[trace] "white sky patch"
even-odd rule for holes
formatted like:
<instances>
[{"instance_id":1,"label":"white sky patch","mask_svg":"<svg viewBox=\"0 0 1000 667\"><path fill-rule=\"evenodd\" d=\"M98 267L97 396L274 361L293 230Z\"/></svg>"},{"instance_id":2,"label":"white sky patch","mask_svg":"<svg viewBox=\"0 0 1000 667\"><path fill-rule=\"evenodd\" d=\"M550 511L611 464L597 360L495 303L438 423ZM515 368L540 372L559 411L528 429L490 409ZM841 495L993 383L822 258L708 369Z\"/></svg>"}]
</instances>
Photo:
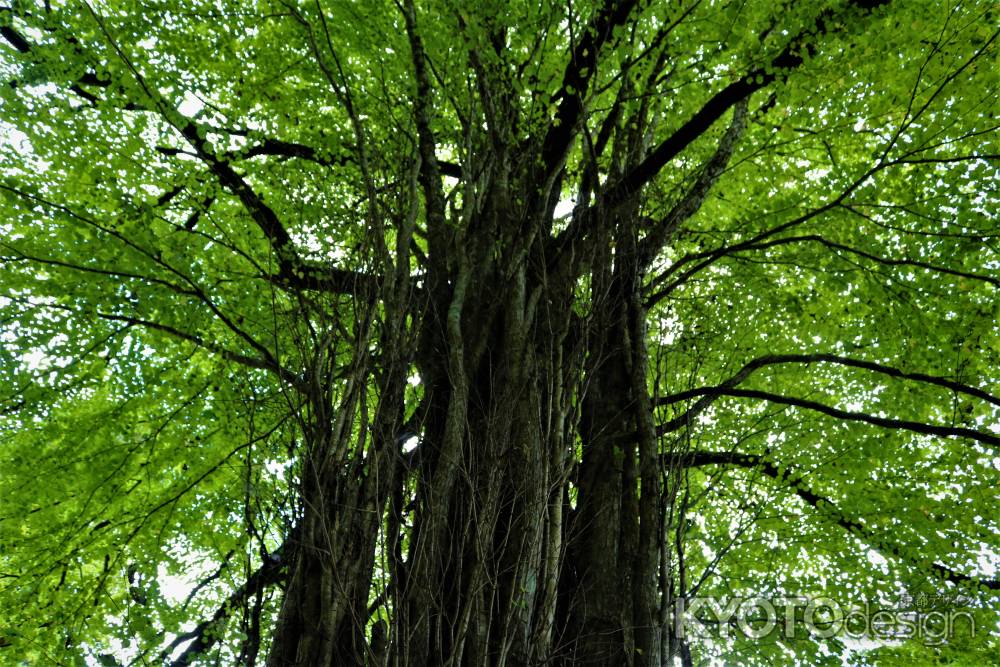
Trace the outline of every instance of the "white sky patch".
<instances>
[{"instance_id":1,"label":"white sky patch","mask_svg":"<svg viewBox=\"0 0 1000 667\"><path fill-rule=\"evenodd\" d=\"M555 208L554 213L554 218L561 218L571 214L576 204L575 200L571 199L564 199L559 201Z\"/></svg>"},{"instance_id":2,"label":"white sky patch","mask_svg":"<svg viewBox=\"0 0 1000 667\"><path fill-rule=\"evenodd\" d=\"M186 91L184 95L184 99L178 107L178 112L184 116L190 118L192 118L198 114L204 107L204 103L192 93L190 91Z\"/></svg>"},{"instance_id":3,"label":"white sky patch","mask_svg":"<svg viewBox=\"0 0 1000 667\"><path fill-rule=\"evenodd\" d=\"M0 121L0 142L11 146L16 150L23 153L29 153L33 151L27 135L16 127L6 122Z\"/></svg>"},{"instance_id":4,"label":"white sky patch","mask_svg":"<svg viewBox=\"0 0 1000 667\"><path fill-rule=\"evenodd\" d=\"M14 125L0 120L0 147L11 147L18 153L28 157L25 165L39 173L45 172L49 167L49 163L39 158L35 153L28 136ZM0 174L17 174L17 169L0 167Z\"/></svg>"},{"instance_id":5,"label":"white sky patch","mask_svg":"<svg viewBox=\"0 0 1000 667\"><path fill-rule=\"evenodd\" d=\"M193 589L197 585L197 581L194 577L186 576L178 576L170 574L164 565L160 565L158 569L157 575L160 591L164 597L173 604L180 604L184 602Z\"/></svg>"},{"instance_id":6,"label":"white sky patch","mask_svg":"<svg viewBox=\"0 0 1000 667\"><path fill-rule=\"evenodd\" d=\"M49 364L47 362L48 356L44 350L35 349L28 352L21 357L22 362L26 365L27 370L34 372L47 368Z\"/></svg>"},{"instance_id":7,"label":"white sky patch","mask_svg":"<svg viewBox=\"0 0 1000 667\"><path fill-rule=\"evenodd\" d=\"M881 554L873 550L869 550L867 554L867 558L871 564L883 572L887 572L888 562Z\"/></svg>"},{"instance_id":8,"label":"white sky patch","mask_svg":"<svg viewBox=\"0 0 1000 667\"><path fill-rule=\"evenodd\" d=\"M659 318L657 326L651 330L651 334L659 344L667 346L672 345L683 331L683 327L679 318L673 315L669 315Z\"/></svg>"},{"instance_id":9,"label":"white sky patch","mask_svg":"<svg viewBox=\"0 0 1000 667\"><path fill-rule=\"evenodd\" d=\"M279 479L285 479L286 472L290 469L292 462L290 461L279 461L271 460L264 463L265 470L273 476Z\"/></svg>"},{"instance_id":10,"label":"white sky patch","mask_svg":"<svg viewBox=\"0 0 1000 667\"><path fill-rule=\"evenodd\" d=\"M977 563L982 577L991 579L995 577L1000 566L1000 554L990 549L989 545L981 545L977 554Z\"/></svg>"}]
</instances>

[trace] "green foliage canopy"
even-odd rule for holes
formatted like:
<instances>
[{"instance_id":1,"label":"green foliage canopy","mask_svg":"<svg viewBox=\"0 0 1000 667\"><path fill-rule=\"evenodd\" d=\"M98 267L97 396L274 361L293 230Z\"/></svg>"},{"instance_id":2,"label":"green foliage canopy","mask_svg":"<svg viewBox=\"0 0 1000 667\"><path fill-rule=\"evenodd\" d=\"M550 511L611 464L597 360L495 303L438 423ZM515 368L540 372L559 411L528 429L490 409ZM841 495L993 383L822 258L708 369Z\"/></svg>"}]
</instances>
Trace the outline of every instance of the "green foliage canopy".
<instances>
[{"instance_id":1,"label":"green foliage canopy","mask_svg":"<svg viewBox=\"0 0 1000 667\"><path fill-rule=\"evenodd\" d=\"M359 349L384 359L367 327L390 320L382 257L392 255L409 219L418 230L399 261L420 289L429 279L436 232L416 176L427 164L416 99L428 99L450 228L475 227L464 214L486 152L510 169L558 164L548 182L512 180L505 205L526 212L543 193L553 201L542 227L548 253L586 226L592 200L640 192L641 236L656 248L641 285L650 367L647 382L663 454L685 452L676 553L700 595L825 595L842 601L895 600L902 591L969 595L981 633L937 649L910 642L851 659L980 661L998 650L986 629L995 626L1000 418L1000 252L996 9L987 2L842 3L698 2L609 3L423 2L415 10L432 86L421 89L403 7L383 2L16 2L0 9L0 530L0 660L73 665L111 652L153 662L195 637L231 662L247 639L245 583L279 556L301 513L302 450L312 416L303 392L311 369L325 368L334 404L349 392ZM839 664L840 639L724 639L705 629L694 652L751 665L794 658L804 664ZM746 126L693 211L684 210L741 113ZM368 387L352 429L361 471L379 392ZM607 7L626 12L597 54L578 48ZM591 274L574 276L574 318L592 313ZM601 137L642 116L641 151ZM413 364L403 417L414 418L427 393ZM750 88L745 109L730 103L696 129L725 91ZM184 600L162 586L177 577L201 584ZM270 623L281 600L272 587L260 599ZM673 216L682 222L656 243L656 230ZM559 127L573 131L560 155Z\"/></svg>"}]
</instances>

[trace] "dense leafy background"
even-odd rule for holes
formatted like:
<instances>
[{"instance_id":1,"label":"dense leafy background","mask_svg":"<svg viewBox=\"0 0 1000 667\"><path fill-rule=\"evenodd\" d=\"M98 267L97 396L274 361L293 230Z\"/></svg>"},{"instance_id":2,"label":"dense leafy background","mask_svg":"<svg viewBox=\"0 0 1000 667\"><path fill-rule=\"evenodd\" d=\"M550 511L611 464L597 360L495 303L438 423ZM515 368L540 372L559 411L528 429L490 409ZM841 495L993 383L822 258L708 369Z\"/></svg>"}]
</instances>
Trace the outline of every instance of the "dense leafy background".
<instances>
[{"instance_id":1,"label":"dense leafy background","mask_svg":"<svg viewBox=\"0 0 1000 667\"><path fill-rule=\"evenodd\" d=\"M370 265L373 242L362 208L368 168L394 214L409 211L407 184L415 154L412 66L401 14L393 3L323 2L324 19L314 3L204 2L25 3L0 8L0 24L32 42L24 54L6 32L0 46L0 306L0 411L0 660L8 664L72 664L106 653L155 656L173 637L203 621L277 548L293 523L299 403L280 372L311 364L307 328L355 326L350 297L285 291L270 280L280 261L239 197L219 184L209 161L231 163L286 224L303 257L358 271ZM653 396L718 385L754 358L778 354L833 353L951 379L994 393L1000 384L1000 254L996 12L987 2L896 2L870 16L846 12L795 72L757 94L752 118L725 173L699 211L668 244L648 286ZM777 468L700 466L689 471L684 548L690 572L709 572L699 595L810 595L894 605L902 591L967 595L980 632L935 649L916 643L852 653L851 662L978 664L999 660L994 596L929 579L934 562L973 576L996 577L999 461L994 444L887 429L743 397L722 397L676 436L695 452L736 452L774 463ZM719 88L770 62L828 3L713 2L656 3L644 8L629 37L603 55L587 100L595 129L615 103L623 63L638 90L625 107L649 103L655 110L650 142L666 138ZM592 3L462 3L438 0L420 4L421 29L434 70L440 157L462 165L476 151L462 127L483 105L464 55L506 27L506 48L480 50L513 92L499 109L520 116L511 145L551 124L572 33L595 11ZM819 362L763 366L739 386L872 415L1000 433L997 404L860 369ZM698 655L738 663L838 664L845 649L838 640L724 641L705 629ZM650 182L642 214L658 219L678 200L725 130L721 122ZM648 56L660 28L676 21L665 63ZM239 622L221 627L223 664L239 649ZM209 582L184 600L163 587L175 578ZM363 166L347 100L363 123L369 163ZM588 157L579 145L568 157L567 173L578 174ZM183 134L187 126L208 142L207 158ZM802 500L801 488L826 499L815 508ZM685 405L660 408L663 422L681 413ZM415 380L407 400L414 407L422 392ZM864 524L866 534L846 531L843 523Z\"/></svg>"}]
</instances>

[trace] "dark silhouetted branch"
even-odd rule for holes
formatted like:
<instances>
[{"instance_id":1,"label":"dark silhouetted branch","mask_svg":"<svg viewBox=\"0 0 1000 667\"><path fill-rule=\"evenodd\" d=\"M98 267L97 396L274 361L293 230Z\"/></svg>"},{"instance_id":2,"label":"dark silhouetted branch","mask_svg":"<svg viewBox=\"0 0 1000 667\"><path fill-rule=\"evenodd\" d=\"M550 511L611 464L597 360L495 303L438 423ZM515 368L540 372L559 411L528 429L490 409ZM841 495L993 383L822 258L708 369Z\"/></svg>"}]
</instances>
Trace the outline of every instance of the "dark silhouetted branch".
<instances>
[{"instance_id":1,"label":"dark silhouetted branch","mask_svg":"<svg viewBox=\"0 0 1000 667\"><path fill-rule=\"evenodd\" d=\"M637 0L606 0L598 12L585 28L580 39L572 48L559 91L554 96L552 101L556 106L555 116L542 143L542 159L547 173L551 173L561 164L567 150L576 134L584 106L583 101L597 68L599 52L612 38L614 29L624 24L638 4Z\"/></svg>"},{"instance_id":2,"label":"dark silhouetted branch","mask_svg":"<svg viewBox=\"0 0 1000 667\"><path fill-rule=\"evenodd\" d=\"M840 420L865 423L889 429L908 431L925 435L966 438L994 447L1000 446L1000 436L963 427L954 427L882 417L865 413L844 410L814 401L792 397L757 390L741 389L723 386L694 389L658 399L657 404L661 405L698 397L714 399L721 396L757 399L815 411ZM659 435L677 430L691 422L693 408L657 428ZM708 405L700 400L695 407L701 406L699 411Z\"/></svg>"},{"instance_id":3,"label":"dark silhouetted branch","mask_svg":"<svg viewBox=\"0 0 1000 667\"><path fill-rule=\"evenodd\" d=\"M284 545L270 554L267 561L247 579L245 583L234 590L216 610L212 617L201 622L191 631L178 635L161 653L159 662L174 667L186 667L192 664L196 657L210 649L220 639L219 632L213 632L231 613L259 591L278 582L282 578L291 550ZM170 660L170 654L187 641L191 642L176 659Z\"/></svg>"},{"instance_id":4,"label":"dark silhouetted branch","mask_svg":"<svg viewBox=\"0 0 1000 667\"><path fill-rule=\"evenodd\" d=\"M756 470L784 486L807 504L821 512L840 526L880 551L887 551L896 557L902 559L929 570L936 576L957 585L973 585L985 587L991 590L1000 590L1000 580L979 578L957 572L939 563L927 563L906 555L900 547L889 544L870 529L859 519L850 518L839 511L833 502L819 495L806 486L801 479L792 479L787 471L782 471L772 462L761 456L734 452L691 452L684 461L685 467L699 467L709 465L737 467Z\"/></svg>"},{"instance_id":5,"label":"dark silhouetted branch","mask_svg":"<svg viewBox=\"0 0 1000 667\"><path fill-rule=\"evenodd\" d=\"M817 17L814 30L798 36L766 66L751 71L715 94L694 115L651 151L643 161L610 188L605 194L605 201L612 205L627 198L651 180L675 157L695 140L701 136L719 119L737 104L747 99L755 92L769 85L780 77L784 77L803 63L802 53L815 51L814 37L824 34L836 13L832 10L826 10ZM887 4L889 0L855 0L851 5L857 8L868 10Z\"/></svg>"}]
</instances>

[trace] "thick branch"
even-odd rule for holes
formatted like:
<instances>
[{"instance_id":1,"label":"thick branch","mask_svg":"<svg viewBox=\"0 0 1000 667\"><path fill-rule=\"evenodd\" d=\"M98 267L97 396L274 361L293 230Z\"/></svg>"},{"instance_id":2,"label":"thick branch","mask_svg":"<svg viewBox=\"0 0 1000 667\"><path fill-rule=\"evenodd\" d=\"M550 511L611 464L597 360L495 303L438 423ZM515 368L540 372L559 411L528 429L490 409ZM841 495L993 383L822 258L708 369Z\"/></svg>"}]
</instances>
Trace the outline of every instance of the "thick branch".
<instances>
[{"instance_id":1,"label":"thick branch","mask_svg":"<svg viewBox=\"0 0 1000 667\"><path fill-rule=\"evenodd\" d=\"M692 452L684 462L687 467L698 467L708 465L733 466L756 470L784 485L807 504L823 513L834 520L836 524L862 539L874 548L888 550L892 555L928 568L937 576L958 585L972 585L984 586L991 590L1000 590L1000 580L990 579L982 579L957 572L938 563L925 564L904 554L900 547L888 544L858 519L849 518L836 508L833 502L819 495L804 485L800 479L791 479L787 471L783 472L773 463L761 456L734 452Z\"/></svg>"},{"instance_id":2,"label":"thick branch","mask_svg":"<svg viewBox=\"0 0 1000 667\"><path fill-rule=\"evenodd\" d=\"M191 121L177 128L196 151L198 156L212 171L223 185L239 199L270 242L282 266L286 263L294 263L294 254L291 237L276 214L233 168L228 162L218 158L206 139L199 135L198 127Z\"/></svg>"},{"instance_id":3,"label":"thick branch","mask_svg":"<svg viewBox=\"0 0 1000 667\"><path fill-rule=\"evenodd\" d=\"M663 141L639 164L619 180L611 184L599 198L599 205L606 210L626 201L652 179L679 154L711 128L714 123L738 104L746 102L753 93L769 85L780 77L786 76L804 62L801 53L815 51L814 37L827 33L827 27L836 16L833 10L823 11L817 18L814 30L798 35L767 66L754 69L716 93L688 120ZM555 241L557 262L564 261L577 240L584 237L603 218L596 207L591 207L574 219ZM727 253L727 249L705 260L646 302L650 305L667 295L671 289L695 272ZM763 235L770 236L832 208L846 196L846 191L835 202L812 212L798 222L790 222ZM867 10L887 4L890 0L854 0L848 4L855 8ZM849 188L855 189L870 173Z\"/></svg>"},{"instance_id":4,"label":"thick branch","mask_svg":"<svg viewBox=\"0 0 1000 667\"><path fill-rule=\"evenodd\" d=\"M223 186L239 199L254 221L268 239L275 253L279 269L277 273L267 277L270 281L282 286L295 289L307 289L357 295L361 293L369 295L377 293L378 277L305 261L301 259L295 249L291 236L273 209L269 207L227 160L219 157L203 136L194 122L187 122L178 128L194 149L198 158L208 166ZM303 145L273 141L264 143L275 151L281 149L299 153L299 158L315 154L314 149ZM160 153L171 150L161 148Z\"/></svg>"},{"instance_id":5,"label":"thick branch","mask_svg":"<svg viewBox=\"0 0 1000 667\"><path fill-rule=\"evenodd\" d=\"M865 413L844 410L809 400L785 396L757 390L739 389L722 386L693 389L660 399L658 404L665 404L699 396L714 399L720 396L757 399L815 411L845 421L852 421L866 423L888 429L901 430L927 435L967 438L994 447L1000 446L1000 437L995 435L963 427L952 427L905 420L886 418ZM676 430L688 424L693 416L690 412L700 406L703 410L707 405L702 398L691 410L658 427L658 434L665 434Z\"/></svg>"},{"instance_id":6,"label":"thick branch","mask_svg":"<svg viewBox=\"0 0 1000 667\"><path fill-rule=\"evenodd\" d=\"M107 87L110 82L100 78L93 72L86 72L68 86L71 91L92 105L96 105L100 101L97 96L81 87L81 84L102 87ZM20 33L9 25L0 26L0 36L21 54L26 55L33 54L38 55L38 49ZM14 14L14 10L9 7L0 7L0 14ZM68 41L75 46L79 43L71 36ZM9 84L16 89L17 82L13 81Z\"/></svg>"},{"instance_id":7,"label":"thick branch","mask_svg":"<svg viewBox=\"0 0 1000 667\"><path fill-rule=\"evenodd\" d=\"M584 29L582 38L575 45L571 52L560 88L552 100L557 106L555 116L542 143L542 158L547 174L551 174L561 163L569 146L576 134L578 124L584 109L583 100L597 67L599 53L612 37L615 28L623 25L638 4L637 0L606 0L600 10Z\"/></svg>"},{"instance_id":8,"label":"thick branch","mask_svg":"<svg viewBox=\"0 0 1000 667\"><path fill-rule=\"evenodd\" d=\"M277 285L290 289L301 289L351 295L369 299L378 294L382 280L380 276L326 266L318 263L304 261L297 264L284 267L280 273L267 276L267 280Z\"/></svg>"},{"instance_id":9,"label":"thick branch","mask_svg":"<svg viewBox=\"0 0 1000 667\"><path fill-rule=\"evenodd\" d=\"M799 354L769 355L755 359L748 363L737 373L719 385L720 389L734 387L759 369L769 366L783 364L799 364L828 363L868 370L900 379L909 380L931 384L981 399L1000 407L1000 399L982 389L951 380L947 378L921 373L907 372L897 368L874 362L825 353ZM681 393L659 398L656 405L667 405L691 398L690 392Z\"/></svg>"},{"instance_id":10,"label":"thick branch","mask_svg":"<svg viewBox=\"0 0 1000 667\"><path fill-rule=\"evenodd\" d=\"M436 154L436 140L431 121L433 111L432 100L432 89L428 72L428 58L420 35L417 29L415 8L412 0L407 0L403 9L407 35L410 46L416 84L416 94L413 101L415 122L418 135L418 147L420 158L419 180L425 197L426 218L431 254L434 259L440 262L445 254L445 200L441 179L441 170Z\"/></svg>"},{"instance_id":11,"label":"thick branch","mask_svg":"<svg viewBox=\"0 0 1000 667\"><path fill-rule=\"evenodd\" d=\"M31 46L29 42L15 30L9 26L0 26L0 35L14 48L19 52L23 54L28 54L31 50Z\"/></svg>"},{"instance_id":12,"label":"thick branch","mask_svg":"<svg viewBox=\"0 0 1000 667\"><path fill-rule=\"evenodd\" d=\"M833 10L823 12L818 18L812 35L799 35L778 55L770 63L768 67L757 68L724 88L711 97L699 111L661 143L638 165L605 193L605 200L612 205L626 199L655 177L668 163L695 140L702 135L731 108L750 97L753 93L771 84L780 76L785 76L803 63L802 52L816 48L806 38L825 33L834 15ZM854 0L851 4L857 8L870 9L886 4L890 0Z\"/></svg>"},{"instance_id":13,"label":"thick branch","mask_svg":"<svg viewBox=\"0 0 1000 667\"><path fill-rule=\"evenodd\" d=\"M739 248L740 251L762 250L777 246L801 242L810 242L817 243L831 249L853 254L886 266L908 266L976 281L984 282L1000 288L1000 279L992 276L961 271L917 260L905 258L901 259L882 257L863 250L830 240L818 235L804 235L783 238ZM850 206L844 206L848 210L854 211Z\"/></svg>"},{"instance_id":14,"label":"thick branch","mask_svg":"<svg viewBox=\"0 0 1000 667\"><path fill-rule=\"evenodd\" d=\"M353 294L360 285L367 291L378 284L377 278L331 267L318 266L301 260L294 249L291 237L276 214L223 157L219 157L194 122L188 121L177 128L196 151L196 155L210 168L222 185L239 199L268 239L278 259L279 271L268 279L283 286ZM308 159L323 163L315 149L304 145L267 138L263 143L248 150L244 157L259 155L279 155ZM9 26L5 26L0 29L0 35L21 53L30 54L35 48L25 37ZM99 79L92 73L86 73L78 82L105 87L110 83ZM90 93L73 84L70 89L94 103L99 100ZM169 201L181 189L175 188L161 197L159 204ZM181 152L176 149L157 147L158 152L169 155ZM449 164L448 174L452 175L457 169ZM134 103L130 108L145 108Z\"/></svg>"},{"instance_id":15,"label":"thick branch","mask_svg":"<svg viewBox=\"0 0 1000 667\"><path fill-rule=\"evenodd\" d=\"M709 192L728 164L737 142L745 127L747 103L743 100L736 105L731 123L721 140L715 152L702 169L693 185L677 204L653 228L642 240L639 245L639 262L644 269L651 263L671 234L682 224L699 210Z\"/></svg>"},{"instance_id":16,"label":"thick branch","mask_svg":"<svg viewBox=\"0 0 1000 667\"><path fill-rule=\"evenodd\" d=\"M325 156L311 146L298 143L266 138L263 142L241 151L240 155L244 158L251 158L259 156L272 156L284 158L297 158L302 159L326 166L343 165L351 161L349 157L344 155L336 156Z\"/></svg>"},{"instance_id":17,"label":"thick branch","mask_svg":"<svg viewBox=\"0 0 1000 667\"><path fill-rule=\"evenodd\" d=\"M349 155L332 156L328 157L322 156L319 151L310 146L298 143L266 138L262 143L249 148L241 152L242 158L250 158L258 156L272 156L284 158L297 158L302 159L326 166L340 166L351 163L355 163L355 159ZM439 170L442 175L458 179L462 178L462 170L460 165L448 161L438 160Z\"/></svg>"},{"instance_id":18,"label":"thick branch","mask_svg":"<svg viewBox=\"0 0 1000 667\"><path fill-rule=\"evenodd\" d=\"M192 664L197 657L211 648L221 637L221 633L212 631L218 629L219 624L227 619L229 615L259 591L278 582L283 575L285 565L288 560L290 550L284 545L277 550L271 553L269 559L249 577L245 583L234 590L216 610L212 617L201 622L191 631L178 635L161 653L159 662L174 667L186 667ZM181 645L187 641L192 641L179 656L168 663L171 653Z\"/></svg>"}]
</instances>

